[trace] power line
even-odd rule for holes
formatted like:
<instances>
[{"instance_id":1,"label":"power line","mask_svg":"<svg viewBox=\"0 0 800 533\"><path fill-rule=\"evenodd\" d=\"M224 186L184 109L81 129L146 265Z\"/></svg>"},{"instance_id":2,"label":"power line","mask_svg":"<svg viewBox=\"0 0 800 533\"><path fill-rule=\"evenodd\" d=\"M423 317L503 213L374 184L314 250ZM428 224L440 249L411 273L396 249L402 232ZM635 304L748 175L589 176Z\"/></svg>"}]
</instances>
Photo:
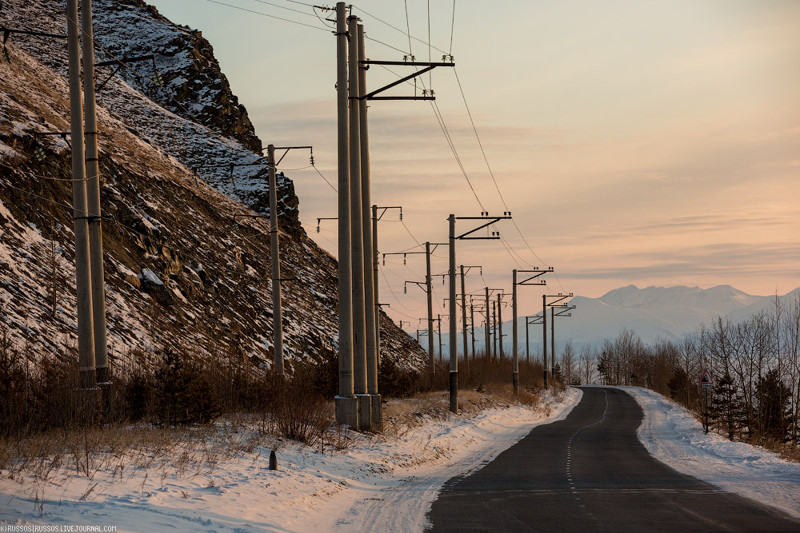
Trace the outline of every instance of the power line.
<instances>
[{"instance_id":1,"label":"power line","mask_svg":"<svg viewBox=\"0 0 800 533\"><path fill-rule=\"evenodd\" d=\"M309 12L291 8L270 2L266 0L251 0L258 3L272 6L289 11L293 12L312 17L315 17L314 13L309 13Z\"/></svg>"},{"instance_id":2,"label":"power line","mask_svg":"<svg viewBox=\"0 0 800 533\"><path fill-rule=\"evenodd\" d=\"M455 13L456 0L453 0L453 8L452 12L451 31L450 40L449 55L451 55L452 57L453 39L454 31Z\"/></svg>"},{"instance_id":3,"label":"power line","mask_svg":"<svg viewBox=\"0 0 800 533\"><path fill-rule=\"evenodd\" d=\"M366 15L387 26L395 30L404 35L406 35L406 31L405 31L373 14L356 5L351 6L360 11ZM411 39L420 43L424 45L430 45L434 49L444 54L448 53L441 49L430 43L416 37L412 35Z\"/></svg>"},{"instance_id":4,"label":"power line","mask_svg":"<svg viewBox=\"0 0 800 533\"><path fill-rule=\"evenodd\" d=\"M208 2L251 13L256 14L270 18L283 21L318 30L329 32L329 29L320 27L289 19L242 7L222 2L218 0L205 0Z\"/></svg>"},{"instance_id":5,"label":"power line","mask_svg":"<svg viewBox=\"0 0 800 533\"><path fill-rule=\"evenodd\" d=\"M486 210L475 189L470 180L455 146L443 117L440 112L438 106L435 101L431 101L431 106L434 112L434 114L455 159L474 196L480 207L482 212L485 212Z\"/></svg>"},{"instance_id":6,"label":"power line","mask_svg":"<svg viewBox=\"0 0 800 533\"><path fill-rule=\"evenodd\" d=\"M296 0L285 0L285 1L296 4L303 5L309 7L313 7L311 8L318 7L311 4L307 3Z\"/></svg>"},{"instance_id":7,"label":"power line","mask_svg":"<svg viewBox=\"0 0 800 533\"><path fill-rule=\"evenodd\" d=\"M410 27L408 11L408 5L407 0L404 0L405 14L407 29L407 33L409 49L409 53L413 58L413 53L411 41Z\"/></svg>"},{"instance_id":8,"label":"power line","mask_svg":"<svg viewBox=\"0 0 800 533\"><path fill-rule=\"evenodd\" d=\"M413 234L405 223L405 221L401 221L402 224L405 229L411 237L417 244L417 246L421 247L423 245L422 244Z\"/></svg>"},{"instance_id":9,"label":"power line","mask_svg":"<svg viewBox=\"0 0 800 533\"><path fill-rule=\"evenodd\" d=\"M503 205L507 212L511 211L501 191L487 156L476 126L470 109L461 83L455 68L453 70L470 122L486 166ZM525 237L515 219L512 217L512 223L528 249L543 267L547 263L539 257ZM563 287L556 274L556 279L563 291ZM533 267L534 265L523 259L524 262Z\"/></svg>"},{"instance_id":10,"label":"power line","mask_svg":"<svg viewBox=\"0 0 800 533\"><path fill-rule=\"evenodd\" d=\"M374 38L369 36L365 33L365 39L375 42L403 54L406 54L407 52L394 46ZM207 0L210 1L212 0Z\"/></svg>"}]
</instances>

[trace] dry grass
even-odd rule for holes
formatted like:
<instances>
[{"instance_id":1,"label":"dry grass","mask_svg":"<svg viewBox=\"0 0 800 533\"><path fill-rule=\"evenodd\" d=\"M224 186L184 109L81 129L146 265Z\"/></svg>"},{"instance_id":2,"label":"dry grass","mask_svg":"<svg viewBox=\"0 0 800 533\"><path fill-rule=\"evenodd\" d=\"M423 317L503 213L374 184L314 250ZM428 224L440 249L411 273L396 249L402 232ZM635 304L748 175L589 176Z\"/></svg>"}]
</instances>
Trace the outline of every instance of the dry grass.
<instances>
[{"instance_id":1,"label":"dry grass","mask_svg":"<svg viewBox=\"0 0 800 533\"><path fill-rule=\"evenodd\" d=\"M414 428L433 420L445 420L454 415L449 410L449 392L433 391L418 394L410 398L389 400L383 408L383 434L400 439ZM498 384L492 386L493 391L480 391L469 389L459 391L459 417L470 418L487 409L508 407L512 405L526 405L532 407L541 406L541 397L538 393L524 391L515 396L511 384L506 387Z\"/></svg>"},{"instance_id":2,"label":"dry grass","mask_svg":"<svg viewBox=\"0 0 800 533\"><path fill-rule=\"evenodd\" d=\"M147 425L117 426L113 427L54 430L17 439L8 437L0 439L0 471L10 479L29 475L35 482L47 482L69 473L92 480L98 472L110 473L111 479L122 479L137 471L146 471L145 477L161 479L162 484L171 474L178 477L208 475L223 461L256 455L260 457L264 450L277 449L280 443L274 436L260 432L257 417L239 416L227 418L213 426L187 427L158 427Z\"/></svg>"}]
</instances>

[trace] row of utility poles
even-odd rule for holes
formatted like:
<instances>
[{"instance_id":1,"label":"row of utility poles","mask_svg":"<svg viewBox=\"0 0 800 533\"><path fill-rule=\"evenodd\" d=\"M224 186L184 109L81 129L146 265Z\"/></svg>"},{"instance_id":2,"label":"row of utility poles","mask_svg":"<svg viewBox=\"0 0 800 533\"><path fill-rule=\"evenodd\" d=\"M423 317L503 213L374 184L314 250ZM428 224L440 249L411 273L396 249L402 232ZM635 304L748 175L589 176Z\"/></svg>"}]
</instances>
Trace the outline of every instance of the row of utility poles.
<instances>
[{"instance_id":1,"label":"row of utility poles","mask_svg":"<svg viewBox=\"0 0 800 533\"><path fill-rule=\"evenodd\" d=\"M336 417L338 423L362 430L378 428L381 424L381 403L378 388L378 368L380 356L377 231L377 223L389 207L371 205L367 104L368 100L434 100L434 94L418 96L377 96L382 92L440 66L455 66L452 62L366 61L364 47L364 29L355 16L348 16L345 2L336 4L338 140L339 374L339 393L336 397ZM71 137L72 141L73 207L75 234L80 387L91 400L99 388L107 399L110 386L106 334L101 210L95 93L94 56L91 0L81 0L81 27L78 26L78 0L67 0ZM510 212L496 217L483 212L480 217L449 217L449 239L447 243L425 243L426 282L414 282L427 293L427 331L432 373L434 369L431 254L439 246L448 245L449 308L450 410L458 411L457 307L456 274L456 240L500 239L499 234L477 235L478 231L510 218ZM284 368L281 292L280 262L275 151L309 147L276 147L271 144L267 148L267 164L269 172L271 273L273 306L274 370L282 376ZM366 71L371 64L411 66L415 72L377 90L366 92ZM503 358L502 325L502 291L485 288L486 345L489 350L490 292L497 292L497 302L491 302L498 328L494 336ZM518 369L516 309L516 286L526 284L550 270L519 271L533 275L518 283L514 272L513 308L514 312L514 390L518 391ZM468 354L467 313L465 275L477 265L460 265L463 354ZM546 309L550 306L552 314L566 296L544 296L543 333L546 337ZM460 234L455 231L457 220L473 224L472 228ZM470 314L473 325L472 350L474 355L474 303L470 298ZM545 341L545 384L548 378ZM83 92L81 88L81 62L83 66Z\"/></svg>"}]
</instances>

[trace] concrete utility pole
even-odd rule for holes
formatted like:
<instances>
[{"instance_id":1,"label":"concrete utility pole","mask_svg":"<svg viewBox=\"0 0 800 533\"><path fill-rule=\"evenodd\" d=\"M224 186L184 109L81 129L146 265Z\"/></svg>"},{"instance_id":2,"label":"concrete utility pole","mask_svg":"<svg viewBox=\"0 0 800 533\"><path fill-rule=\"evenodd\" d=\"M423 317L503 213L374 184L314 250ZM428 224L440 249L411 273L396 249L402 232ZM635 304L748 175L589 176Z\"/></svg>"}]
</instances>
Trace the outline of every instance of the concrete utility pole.
<instances>
[{"instance_id":1,"label":"concrete utility pole","mask_svg":"<svg viewBox=\"0 0 800 533\"><path fill-rule=\"evenodd\" d=\"M498 352L497 347L498 342L497 325L497 303L494 299L492 302L492 326L493 346L493 350L492 359L497 361L497 356Z\"/></svg>"},{"instance_id":2,"label":"concrete utility pole","mask_svg":"<svg viewBox=\"0 0 800 533\"><path fill-rule=\"evenodd\" d=\"M380 328L379 283L378 275L379 271L379 262L378 258L379 254L378 245L378 226L377 224L379 219L377 213L378 209L378 205L372 205L372 252L373 262L372 269L373 291L374 331L374 337L376 360L376 365L379 371L381 362L380 341ZM402 320L401 322L401 330L402 328Z\"/></svg>"},{"instance_id":3,"label":"concrete utility pole","mask_svg":"<svg viewBox=\"0 0 800 533\"><path fill-rule=\"evenodd\" d=\"M475 359L475 333L474 310L474 306L471 300L470 305L470 313L471 335L471 346L472 350L471 355L474 362Z\"/></svg>"},{"instance_id":4,"label":"concrete utility pole","mask_svg":"<svg viewBox=\"0 0 800 533\"><path fill-rule=\"evenodd\" d=\"M92 0L83 0L81 9L85 134L85 145L87 208L87 218L89 237L92 304L92 314L96 379L103 395L103 404L106 409L110 407L110 375L108 364L106 329L106 313L104 283L104 274L101 207L100 202L100 178L95 95L94 52L92 13Z\"/></svg>"},{"instance_id":5,"label":"concrete utility pole","mask_svg":"<svg viewBox=\"0 0 800 533\"><path fill-rule=\"evenodd\" d=\"M461 285L461 297L462 319L463 347L463 358L465 366L465 372L469 372L468 336L467 329L466 304L465 281L465 276L464 265L460 265Z\"/></svg>"},{"instance_id":6,"label":"concrete utility pole","mask_svg":"<svg viewBox=\"0 0 800 533\"><path fill-rule=\"evenodd\" d=\"M528 362L530 362L530 355L529 344L530 346L529 337L529 326L534 325L538 325L542 323L542 315L537 313L536 315L526 316L526 351L528 359Z\"/></svg>"},{"instance_id":7,"label":"concrete utility pole","mask_svg":"<svg viewBox=\"0 0 800 533\"><path fill-rule=\"evenodd\" d=\"M358 410L357 401L354 395L352 305L352 284L350 242L351 236L349 144L348 105L346 2L336 2L337 68L338 161L338 269L339 281L338 285L339 315L339 393L335 399L337 424L358 428Z\"/></svg>"},{"instance_id":8,"label":"concrete utility pole","mask_svg":"<svg viewBox=\"0 0 800 533\"><path fill-rule=\"evenodd\" d=\"M433 328L432 299L432 284L431 261L431 242L425 242L426 266L426 279L425 277L427 300L427 307L429 346L431 379L435 374L435 364L434 351ZM441 345L440 347L440 360L441 358Z\"/></svg>"},{"instance_id":9,"label":"concrete utility pole","mask_svg":"<svg viewBox=\"0 0 800 533\"><path fill-rule=\"evenodd\" d=\"M503 219L512 218L506 213L501 217L490 217L485 215L480 217L456 217L453 213L448 216L449 228L449 267L448 271L450 278L449 290L450 346L450 410L454 413L458 413L458 371L456 319L456 255L455 244L457 240L467 239L471 240L500 239L499 234L493 231L491 237L471 237L470 235ZM457 218L461 220L481 220L482 224L460 235L456 235L455 224Z\"/></svg>"},{"instance_id":10,"label":"concrete utility pole","mask_svg":"<svg viewBox=\"0 0 800 533\"><path fill-rule=\"evenodd\" d=\"M441 315L437 313L438 335L439 361L441 362L443 358L442 342L441 325Z\"/></svg>"},{"instance_id":11,"label":"concrete utility pole","mask_svg":"<svg viewBox=\"0 0 800 533\"><path fill-rule=\"evenodd\" d=\"M536 279L544 274L553 271L553 269L543 270L536 269L532 270L520 270L514 269L512 272L512 328L513 358L513 384L514 394L518 393L519 383L518 338L518 308L517 285L545 285L546 281ZM527 316L526 318L526 352L528 349L527 341L528 337ZM518 281L518 273L524 273L526 278Z\"/></svg>"},{"instance_id":12,"label":"concrete utility pole","mask_svg":"<svg viewBox=\"0 0 800 533\"><path fill-rule=\"evenodd\" d=\"M84 154L84 138L81 96L81 66L79 37L77 0L67 0L68 44L70 103L70 121L72 142L73 208L76 263L77 313L79 370L79 388L84 394L84 402L91 402L96 385L90 261L90 254L88 234L88 215L86 181Z\"/></svg>"},{"instance_id":13,"label":"concrete utility pole","mask_svg":"<svg viewBox=\"0 0 800 533\"><path fill-rule=\"evenodd\" d=\"M358 429L370 429L371 413L371 398L367 392L367 371L365 291L364 248L362 217L360 116L359 89L358 40L358 18L352 15L347 18L348 28L349 109L350 155L350 177L351 255L353 322L353 351L354 389L358 404Z\"/></svg>"},{"instance_id":14,"label":"concrete utility pole","mask_svg":"<svg viewBox=\"0 0 800 533\"><path fill-rule=\"evenodd\" d=\"M571 317L572 315L569 311L573 310L577 307L574 305L560 304L562 305L555 305L551 306L551 334L552 360L555 361L556 359L555 340L554 325L556 317ZM557 307L562 309L556 313L555 309ZM553 362L553 374L554 370L555 362Z\"/></svg>"},{"instance_id":15,"label":"concrete utility pole","mask_svg":"<svg viewBox=\"0 0 800 533\"><path fill-rule=\"evenodd\" d=\"M376 359L376 363L379 371L381 359L380 346L380 323L379 290L379 282L378 275L379 271L378 254L378 230L377 223L379 219L377 212L379 208L377 205L372 205L372 243L373 265L372 269L373 287L373 305L375 321L374 328L374 336ZM401 330L402 328L402 320L401 322Z\"/></svg>"},{"instance_id":16,"label":"concrete utility pole","mask_svg":"<svg viewBox=\"0 0 800 533\"><path fill-rule=\"evenodd\" d=\"M529 318L527 315L525 318L525 326L526 348L526 359L527 363L530 363L529 336L529 321L528 323Z\"/></svg>"},{"instance_id":17,"label":"concrete utility pole","mask_svg":"<svg viewBox=\"0 0 800 533\"><path fill-rule=\"evenodd\" d=\"M378 349L376 328L379 318L379 310L374 287L376 280L375 272L377 257L373 247L374 243L370 221L370 205L371 201L370 182L370 169L367 113L366 96L366 65L358 63L358 95L360 142L360 157L362 224L363 245L365 308L367 392L370 396L371 423L373 427L381 427L381 403L378 388ZM362 24L357 24L357 58L359 62L365 60L364 30Z\"/></svg>"},{"instance_id":18,"label":"concrete utility pole","mask_svg":"<svg viewBox=\"0 0 800 533\"><path fill-rule=\"evenodd\" d=\"M275 158L275 148L273 144L269 144L267 149L268 155L269 187L270 222L270 244L272 283L273 325L274 363L276 375L284 376L283 340L282 333L282 317L281 284L279 246L276 167Z\"/></svg>"},{"instance_id":19,"label":"concrete utility pole","mask_svg":"<svg viewBox=\"0 0 800 533\"><path fill-rule=\"evenodd\" d=\"M551 375L555 380L556 351L555 348L555 335L554 331L555 315L555 308L551 306L551 319L550 323L551 329L551 333L550 337L551 343Z\"/></svg>"},{"instance_id":20,"label":"concrete utility pole","mask_svg":"<svg viewBox=\"0 0 800 533\"><path fill-rule=\"evenodd\" d=\"M376 365L379 371L380 365L380 316L379 283L378 276L379 272L378 251L378 223L387 210L392 209L400 209L400 220L402 220L402 207L398 206L382 207L373 204L372 209L372 254L373 258L372 271L374 302L375 328L374 336L376 359ZM378 210L381 210L381 215L378 214ZM401 330L402 328L402 320L401 322Z\"/></svg>"},{"instance_id":21,"label":"concrete utility pole","mask_svg":"<svg viewBox=\"0 0 800 533\"><path fill-rule=\"evenodd\" d=\"M491 335L490 326L491 322L490 311L491 309L490 304L490 300L489 289L487 286L485 289L485 316L486 318L484 326L485 332L485 354L488 359L491 360L492 353L491 352Z\"/></svg>"},{"instance_id":22,"label":"concrete utility pole","mask_svg":"<svg viewBox=\"0 0 800 533\"><path fill-rule=\"evenodd\" d=\"M499 359L501 362L504 356L503 349L502 317L502 293L497 293L497 322L498 332L499 354Z\"/></svg>"},{"instance_id":23,"label":"concrete utility pole","mask_svg":"<svg viewBox=\"0 0 800 533\"><path fill-rule=\"evenodd\" d=\"M544 385L546 389L548 385L547 374L548 376L547 351L547 307L567 307L563 304L561 304L562 301L573 296L572 293L567 294L557 293L559 294L552 295L542 294L543 302L542 319L543 331L543 345L544 381ZM551 376L554 372L555 364L554 352L551 356ZM547 298L552 298L552 301L548 303ZM555 319L552 317L551 322Z\"/></svg>"},{"instance_id":24,"label":"concrete utility pole","mask_svg":"<svg viewBox=\"0 0 800 533\"><path fill-rule=\"evenodd\" d=\"M547 306L546 295L542 294L543 302L542 320L543 328L542 341L543 355L543 385L546 390L548 387L548 373L547 350Z\"/></svg>"},{"instance_id":25,"label":"concrete utility pole","mask_svg":"<svg viewBox=\"0 0 800 533\"><path fill-rule=\"evenodd\" d=\"M450 411L454 413L458 413L458 403L457 399L458 391L458 365L456 341L456 286L455 271L456 259L455 242L456 238L455 231L455 214L450 214L449 219L449 289L450 307L449 311L450 319L450 335L449 339L450 349Z\"/></svg>"}]
</instances>

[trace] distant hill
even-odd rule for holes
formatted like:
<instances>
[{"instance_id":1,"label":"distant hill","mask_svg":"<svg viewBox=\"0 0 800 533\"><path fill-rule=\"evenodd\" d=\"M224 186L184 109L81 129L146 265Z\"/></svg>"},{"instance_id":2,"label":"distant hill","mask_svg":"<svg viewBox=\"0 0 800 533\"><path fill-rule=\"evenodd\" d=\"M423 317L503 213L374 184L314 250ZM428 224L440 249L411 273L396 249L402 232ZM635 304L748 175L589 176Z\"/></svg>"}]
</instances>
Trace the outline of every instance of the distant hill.
<instances>
[{"instance_id":1,"label":"distant hill","mask_svg":"<svg viewBox=\"0 0 800 533\"><path fill-rule=\"evenodd\" d=\"M775 305L775 296L756 296L747 294L728 285L721 285L706 289L685 286L637 288L634 284L611 291L599 298L575 297L569 302L577 306L570 318L558 318L555 327L557 345L562 346L570 340L575 348L601 345L605 339L612 339L624 328L634 331L645 343L652 343L658 339L677 340L720 317L734 321L741 321L761 311ZM541 326L530 326L530 347L533 354L541 351ZM512 321L503 323L503 333L507 335L504 344L506 353L510 353ZM476 349L483 350L483 328L476 329ZM779 297L786 302L800 296L800 288ZM524 318L519 321L519 341L524 354Z\"/></svg>"}]
</instances>

